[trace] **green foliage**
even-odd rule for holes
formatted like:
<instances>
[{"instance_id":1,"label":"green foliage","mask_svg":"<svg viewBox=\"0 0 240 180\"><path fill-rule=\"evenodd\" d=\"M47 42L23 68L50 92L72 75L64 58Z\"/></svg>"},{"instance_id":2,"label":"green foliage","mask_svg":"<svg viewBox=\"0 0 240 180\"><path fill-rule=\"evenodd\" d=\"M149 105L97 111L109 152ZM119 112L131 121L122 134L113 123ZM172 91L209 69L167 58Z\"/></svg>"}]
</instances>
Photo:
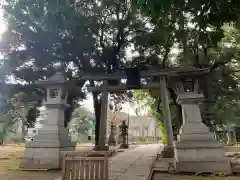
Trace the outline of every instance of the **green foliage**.
<instances>
[{"instance_id":1,"label":"green foliage","mask_svg":"<svg viewBox=\"0 0 240 180\"><path fill-rule=\"evenodd\" d=\"M140 8L140 12L142 16L147 18L151 21L145 21L150 30L141 32L142 36L137 41L137 50L139 54L132 63L137 64L141 63L145 67L156 67L163 68L182 65L187 63L197 67L210 67L212 74L202 81L200 90L204 93L206 100L203 107L203 121L210 126L218 124L238 121L237 115L238 109L237 103L239 98L238 81L239 83L239 25L239 6L237 6L236 1L224 1L220 0L212 2L206 1L169 1L149 0L139 2L136 7ZM169 88L169 93L171 97L171 102L170 107L174 125L181 121L181 116L180 109L177 105L176 101L177 95L172 88ZM157 102L153 107L161 113L159 91L150 90L150 93ZM172 50L175 48L179 49L177 53ZM207 117L207 114L211 114L211 118ZM154 81L159 79L150 79L150 81Z\"/></svg>"},{"instance_id":2,"label":"green foliage","mask_svg":"<svg viewBox=\"0 0 240 180\"><path fill-rule=\"evenodd\" d=\"M149 90L132 90L131 93L132 93L132 97L130 102L132 107L133 108L135 109L135 113L140 116L149 115L151 114L151 107L154 102L154 100L150 95L148 91Z\"/></svg>"},{"instance_id":3,"label":"green foliage","mask_svg":"<svg viewBox=\"0 0 240 180\"><path fill-rule=\"evenodd\" d=\"M35 103L39 104L39 99L44 98L44 93L35 86L36 81L50 76L54 73L53 63L61 61L66 72L71 72L67 75L71 78L73 73L80 69L84 62L84 58L88 57L95 43L92 34L87 30L88 18L78 11L70 4L66 1L25 1L21 0L19 1L10 1L8 5L5 7L6 13L5 17L9 27L2 37L1 48L2 53L5 57L4 62L4 67L10 69L10 70L6 75L12 74L18 80L26 83L24 91L22 90L15 90L18 92L27 92L28 96L34 92L36 92L35 96L32 96L32 103L35 104ZM67 109L66 116L67 121L71 118L72 111L76 103L76 99L80 99L83 98L83 93L76 92L73 88L69 93L69 97L68 102L71 108ZM35 119L34 114L36 107L30 110L28 116L28 120ZM82 86L85 82L78 82L76 85ZM69 65L73 64L74 68L69 71ZM28 126L32 126L32 122L28 122ZM30 93L27 91L33 91Z\"/></svg>"},{"instance_id":4,"label":"green foliage","mask_svg":"<svg viewBox=\"0 0 240 180\"><path fill-rule=\"evenodd\" d=\"M73 113L72 118L69 124L69 128L70 128L75 132L79 134L83 134L87 135L88 131L88 130L92 130L94 129L94 125L95 121L93 113L88 110L87 108L83 107L79 107L75 109Z\"/></svg>"},{"instance_id":5,"label":"green foliage","mask_svg":"<svg viewBox=\"0 0 240 180\"><path fill-rule=\"evenodd\" d=\"M75 2L71 1L54 1L45 0L41 1L35 0L19 0L17 1L8 1L8 5L3 8L6 10L5 18L8 24L8 31L2 35L1 52L4 56L4 67L10 69L6 75L13 75L18 80L25 83L28 88L34 86L37 80L51 76L55 71L52 64L60 61L64 67L62 69L70 80L77 80L76 87L69 92L68 103L71 107L66 110L65 117L65 126L70 121L73 110L77 105L78 100L85 98L84 93L80 91L85 82L79 80L81 72L111 72L124 66L125 54L125 50L137 34L133 31L139 27L134 21L135 17L134 13L131 9L131 2L127 0L121 1L113 1L105 0L95 1L83 0ZM100 116L100 103L101 101L99 92L93 94L96 122L96 126L99 126ZM93 80L91 84L96 87L98 85ZM96 133L98 138L98 127L96 127ZM43 98L45 93L41 93Z\"/></svg>"},{"instance_id":6,"label":"green foliage","mask_svg":"<svg viewBox=\"0 0 240 180\"><path fill-rule=\"evenodd\" d=\"M133 97L133 104L137 104L140 110L144 109L142 108L147 108L148 110L148 115L150 115L154 117L156 119L157 125L160 129L161 133L162 141L163 144L166 144L166 137L165 128L163 124L163 114L161 110L162 110L161 103L159 108L158 103L158 101L154 99L149 92L149 90L138 90L136 91L132 91Z\"/></svg>"},{"instance_id":7,"label":"green foliage","mask_svg":"<svg viewBox=\"0 0 240 180\"><path fill-rule=\"evenodd\" d=\"M73 1L53 0L19 0L9 2L4 8L6 12L5 18L9 27L2 37L0 48L4 57L0 64L0 83L3 83L8 75L12 75L21 82L25 82L25 85L11 85L11 97L20 92L27 94L27 97L16 97L17 101L13 102L13 108L17 111L21 109L20 105L24 103L25 118L29 127L33 124L36 113L36 107L44 96L44 91L36 87L36 82L52 75L55 71L53 64L60 61L64 65L62 69L68 78L76 81L77 88L70 89L68 101L70 108L66 111L65 124L69 121L78 101L84 98L84 93L79 91L86 82L78 80L82 72L111 72L125 67L134 66L144 69L151 67L162 69L163 68L182 65L188 63L196 67L211 67L212 74L201 85L201 90L207 99L202 110L205 114L209 113L213 115L212 124L227 123L226 118L233 122L238 121L238 106L236 106L239 96L238 84L239 78L239 45L240 41L239 24L239 5L233 0L228 1L224 0L210 1L206 0L196 1L186 1L182 0L174 1L152 0L145 1L117 0L103 0L97 1L81 0L73 3ZM161 101L158 90L135 92L134 100L140 109L147 107L151 108L157 120L162 120ZM176 101L177 96L173 89L169 88L171 103L170 107L173 121L180 122L181 116ZM93 93L94 104L96 119L96 131L97 133L101 112L101 94ZM129 47L133 47L133 59L126 56L126 51ZM90 81L91 86L98 86L98 82ZM160 81L156 77L145 81ZM205 117L203 122L208 123ZM116 96L122 96L123 92ZM174 52L177 47L178 53ZM32 102L30 107L28 102Z\"/></svg>"},{"instance_id":8,"label":"green foliage","mask_svg":"<svg viewBox=\"0 0 240 180\"><path fill-rule=\"evenodd\" d=\"M236 25L231 24L227 24L223 27L225 36L219 44L217 48L213 49L208 55L209 59L214 59L218 58L220 61L217 62L223 62L223 65L215 69L215 71L208 79L204 88L205 90L205 95L208 99L208 107L207 105L208 111L212 116L213 122L214 120L215 125L230 124L239 124L239 113L238 115L239 109L238 100L240 96L239 85L239 54L240 50L239 43L240 45L239 34L239 30Z\"/></svg>"},{"instance_id":9,"label":"green foliage","mask_svg":"<svg viewBox=\"0 0 240 180\"><path fill-rule=\"evenodd\" d=\"M36 121L36 119L38 116L39 115L38 104L34 103L35 104L30 104L28 107L27 113L26 116L26 123L27 127L32 128L33 128Z\"/></svg>"},{"instance_id":10,"label":"green foliage","mask_svg":"<svg viewBox=\"0 0 240 180\"><path fill-rule=\"evenodd\" d=\"M3 116L1 116L0 123L0 145L2 145L9 132L13 132L13 133L15 132L13 128L14 123L15 123L12 119L11 115L7 115L7 114Z\"/></svg>"},{"instance_id":11,"label":"green foliage","mask_svg":"<svg viewBox=\"0 0 240 180\"><path fill-rule=\"evenodd\" d=\"M158 127L160 128L161 134L162 142L165 146L166 142L166 134L164 126L162 122L160 121L158 121Z\"/></svg>"}]
</instances>

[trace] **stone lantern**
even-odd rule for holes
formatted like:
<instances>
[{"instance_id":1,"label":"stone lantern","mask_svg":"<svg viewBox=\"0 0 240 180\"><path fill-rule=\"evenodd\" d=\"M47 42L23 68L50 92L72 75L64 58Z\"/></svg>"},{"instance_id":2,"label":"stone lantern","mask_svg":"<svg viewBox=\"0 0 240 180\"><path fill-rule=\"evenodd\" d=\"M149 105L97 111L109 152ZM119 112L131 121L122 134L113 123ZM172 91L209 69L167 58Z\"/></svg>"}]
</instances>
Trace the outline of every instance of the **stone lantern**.
<instances>
[{"instance_id":1,"label":"stone lantern","mask_svg":"<svg viewBox=\"0 0 240 180\"><path fill-rule=\"evenodd\" d=\"M178 135L177 140L174 145L174 164L177 172L219 172L230 173L230 166L224 154L223 144L214 139L214 135L210 132L208 127L202 122L202 119L199 104L203 102L204 96L200 91L199 84L200 80L204 74L208 74L208 69L201 69L190 67L182 67L184 68L179 68L175 75L169 76L171 82L175 85L175 89L178 96L176 101L182 106L182 114L183 124L180 130Z\"/></svg>"},{"instance_id":2,"label":"stone lantern","mask_svg":"<svg viewBox=\"0 0 240 180\"><path fill-rule=\"evenodd\" d=\"M46 80L43 80L38 83L43 87L46 88L47 96L44 105L46 108L46 116L43 122L42 128L38 129L38 133L34 137L33 141L27 143L25 151L24 156L20 164L20 168L27 169L59 169L62 165L61 158L62 152L67 151L72 151L75 149L75 145L70 140L68 133L68 129L64 125L64 115L65 109L69 107L67 103L68 91L68 83L67 81L61 72L56 72L53 76Z\"/></svg>"},{"instance_id":3,"label":"stone lantern","mask_svg":"<svg viewBox=\"0 0 240 180\"><path fill-rule=\"evenodd\" d=\"M116 125L114 124L115 123L111 121L110 128L110 133L108 141L108 145L111 146L116 146L116 138L115 140L116 132Z\"/></svg>"},{"instance_id":4,"label":"stone lantern","mask_svg":"<svg viewBox=\"0 0 240 180\"><path fill-rule=\"evenodd\" d=\"M125 120L122 122L123 123L119 125L120 133L121 141L120 148L123 149L128 149L129 147L127 140L128 136L128 125L127 125Z\"/></svg>"}]
</instances>

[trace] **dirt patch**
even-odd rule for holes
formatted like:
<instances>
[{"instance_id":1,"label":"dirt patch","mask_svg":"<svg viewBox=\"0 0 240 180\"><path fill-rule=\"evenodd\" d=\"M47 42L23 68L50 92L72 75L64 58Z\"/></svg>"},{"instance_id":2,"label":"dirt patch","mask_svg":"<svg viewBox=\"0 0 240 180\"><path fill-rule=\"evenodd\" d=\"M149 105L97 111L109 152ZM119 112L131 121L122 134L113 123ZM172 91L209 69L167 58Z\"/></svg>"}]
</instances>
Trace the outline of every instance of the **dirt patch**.
<instances>
[{"instance_id":1,"label":"dirt patch","mask_svg":"<svg viewBox=\"0 0 240 180\"><path fill-rule=\"evenodd\" d=\"M11 145L13 146L8 146L0 147L0 180L53 180L59 178L61 175L61 171L24 171L16 170L19 166L20 161L22 158L25 150L24 146L17 146ZM79 146L79 144L76 148L77 153L78 152L83 152L91 150L94 147L90 146ZM114 155L119 152L116 152L111 155Z\"/></svg>"},{"instance_id":2,"label":"dirt patch","mask_svg":"<svg viewBox=\"0 0 240 180\"><path fill-rule=\"evenodd\" d=\"M61 171L57 171L41 172L24 172L20 171L18 172L0 172L0 179L3 180L52 180L56 179L61 176Z\"/></svg>"},{"instance_id":3,"label":"dirt patch","mask_svg":"<svg viewBox=\"0 0 240 180\"><path fill-rule=\"evenodd\" d=\"M41 172L37 171L24 171L16 170L19 166L20 160L22 159L24 152L25 148L24 147L12 146L2 146L4 147L0 147L0 180L52 180L57 178L61 176L61 171L46 171ZM86 147L77 146L75 151L81 152L88 151L92 149L91 145Z\"/></svg>"}]
</instances>

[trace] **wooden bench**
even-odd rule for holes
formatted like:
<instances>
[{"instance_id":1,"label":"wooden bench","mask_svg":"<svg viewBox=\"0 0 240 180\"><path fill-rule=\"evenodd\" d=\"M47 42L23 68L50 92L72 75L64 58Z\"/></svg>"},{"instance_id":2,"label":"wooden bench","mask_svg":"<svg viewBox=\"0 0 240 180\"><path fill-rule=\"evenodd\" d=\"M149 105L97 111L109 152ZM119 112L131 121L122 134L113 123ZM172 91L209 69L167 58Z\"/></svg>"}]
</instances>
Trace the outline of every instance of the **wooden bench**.
<instances>
[{"instance_id":1,"label":"wooden bench","mask_svg":"<svg viewBox=\"0 0 240 180\"><path fill-rule=\"evenodd\" d=\"M63 173L62 180L108 180L108 152L102 151L91 151L87 152L81 153L76 152L66 153L63 158L62 175Z\"/></svg>"}]
</instances>

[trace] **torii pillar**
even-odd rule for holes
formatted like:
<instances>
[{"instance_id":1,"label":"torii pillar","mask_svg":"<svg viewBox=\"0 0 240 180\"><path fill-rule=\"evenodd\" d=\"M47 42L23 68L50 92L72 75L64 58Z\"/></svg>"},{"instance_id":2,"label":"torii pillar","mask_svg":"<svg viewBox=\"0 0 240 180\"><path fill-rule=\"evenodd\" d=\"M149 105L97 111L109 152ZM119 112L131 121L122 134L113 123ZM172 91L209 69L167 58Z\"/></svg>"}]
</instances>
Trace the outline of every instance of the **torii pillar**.
<instances>
[{"instance_id":1,"label":"torii pillar","mask_svg":"<svg viewBox=\"0 0 240 180\"><path fill-rule=\"evenodd\" d=\"M165 129L166 141L166 145L162 151L162 157L165 158L170 158L174 157L173 140L173 134L171 118L169 103L168 90L167 91L166 77L164 76L160 76L160 91L162 103L163 111L163 124Z\"/></svg>"},{"instance_id":2,"label":"torii pillar","mask_svg":"<svg viewBox=\"0 0 240 180\"><path fill-rule=\"evenodd\" d=\"M109 148L110 147L106 146L106 138L107 120L108 102L108 89L107 91L108 86L108 82L109 81L105 80L103 82L103 88L101 100L101 115L100 119L99 134L99 145L94 149L101 151L109 150Z\"/></svg>"}]
</instances>

